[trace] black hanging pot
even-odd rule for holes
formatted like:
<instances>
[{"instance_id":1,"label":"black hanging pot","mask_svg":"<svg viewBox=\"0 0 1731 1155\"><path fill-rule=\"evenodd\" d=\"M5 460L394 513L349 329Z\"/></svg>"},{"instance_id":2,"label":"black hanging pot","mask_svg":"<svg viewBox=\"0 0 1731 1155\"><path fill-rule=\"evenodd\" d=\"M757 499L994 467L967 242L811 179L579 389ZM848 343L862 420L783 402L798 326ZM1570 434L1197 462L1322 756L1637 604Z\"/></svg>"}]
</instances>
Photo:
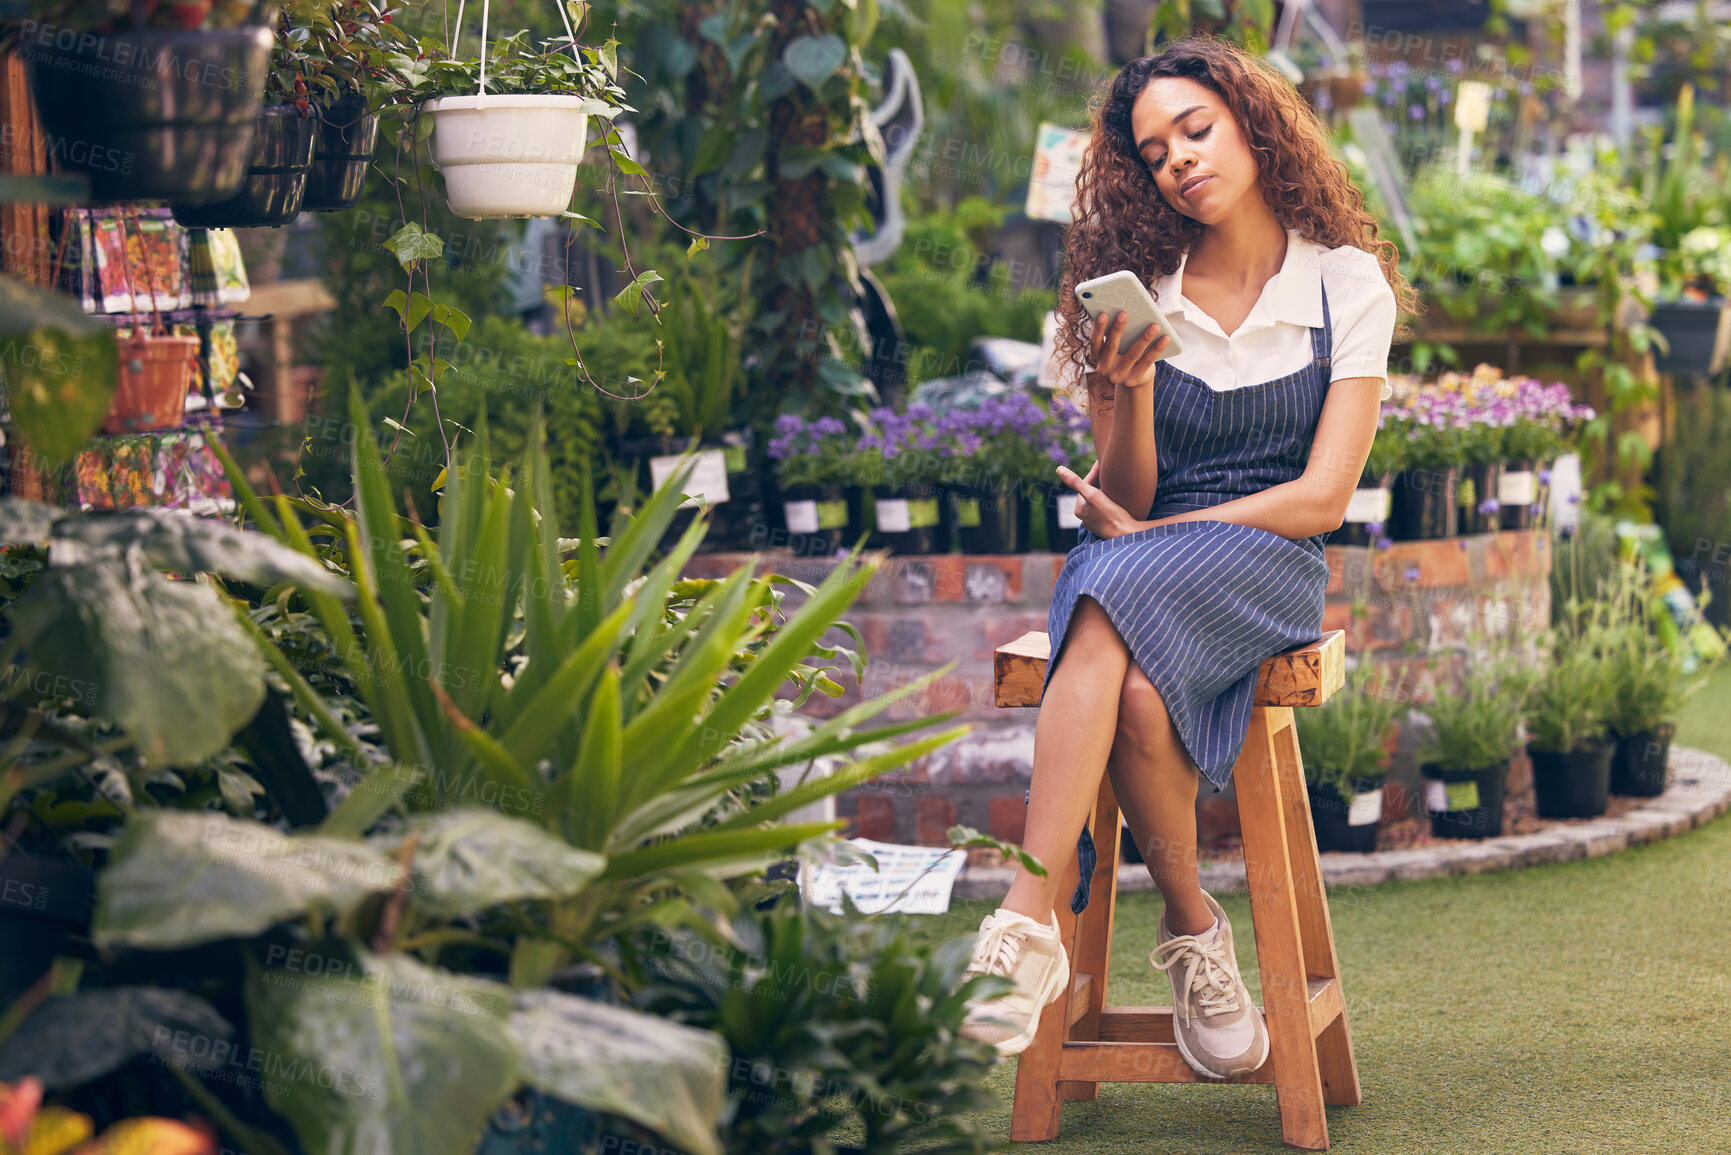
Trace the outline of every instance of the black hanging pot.
<instances>
[{"instance_id":1,"label":"black hanging pot","mask_svg":"<svg viewBox=\"0 0 1731 1155\"><path fill-rule=\"evenodd\" d=\"M1425 782L1425 801L1433 837L1482 839L1501 835L1508 762L1504 761L1487 767L1472 769L1446 769L1431 763L1421 764L1420 770Z\"/></svg>"},{"instance_id":2,"label":"black hanging pot","mask_svg":"<svg viewBox=\"0 0 1731 1155\"><path fill-rule=\"evenodd\" d=\"M86 35L44 24L26 34L16 51L29 62L35 102L48 135L58 140L57 158L67 169L89 174L93 201L168 201L189 206L223 201L239 190L246 173L274 40L271 27L256 25L211 32L152 30Z\"/></svg>"},{"instance_id":3,"label":"black hanging pot","mask_svg":"<svg viewBox=\"0 0 1731 1155\"><path fill-rule=\"evenodd\" d=\"M1367 853L1376 851L1382 810L1384 774L1365 778L1353 777L1348 782L1354 797L1348 802L1331 786L1318 786L1307 783L1310 809L1319 851Z\"/></svg>"},{"instance_id":4,"label":"black hanging pot","mask_svg":"<svg viewBox=\"0 0 1731 1155\"><path fill-rule=\"evenodd\" d=\"M1705 374L1709 372L1722 302L1675 301L1655 306L1647 323L1661 332L1669 344L1668 352L1660 353L1655 345L1655 367L1661 372L1677 374Z\"/></svg>"},{"instance_id":5,"label":"black hanging pot","mask_svg":"<svg viewBox=\"0 0 1731 1155\"><path fill-rule=\"evenodd\" d=\"M359 202L375 149L379 125L378 113L368 111L360 93L349 93L328 107L317 109L314 155L302 208L306 211L338 211L352 208Z\"/></svg>"},{"instance_id":6,"label":"black hanging pot","mask_svg":"<svg viewBox=\"0 0 1731 1155\"><path fill-rule=\"evenodd\" d=\"M1536 813L1541 817L1554 818L1593 817L1604 813L1607 809L1612 760L1616 749L1615 743L1607 738L1598 745L1569 751L1528 750L1532 765Z\"/></svg>"},{"instance_id":7,"label":"black hanging pot","mask_svg":"<svg viewBox=\"0 0 1731 1155\"><path fill-rule=\"evenodd\" d=\"M1002 489L989 487L961 487L950 490L947 496L962 553L1003 555L1027 552L1031 547L1031 510L1018 485Z\"/></svg>"},{"instance_id":8,"label":"black hanging pot","mask_svg":"<svg viewBox=\"0 0 1731 1155\"><path fill-rule=\"evenodd\" d=\"M936 486L925 483L904 483L896 486L872 486L876 544L896 554L942 554L950 552L950 519L944 515L942 491Z\"/></svg>"},{"instance_id":9,"label":"black hanging pot","mask_svg":"<svg viewBox=\"0 0 1731 1155\"><path fill-rule=\"evenodd\" d=\"M1498 480L1497 495L1499 504L1498 515L1500 526L1504 530L1532 528L1538 524L1546 487L1541 484L1536 462L1523 459L1503 463Z\"/></svg>"},{"instance_id":10,"label":"black hanging pot","mask_svg":"<svg viewBox=\"0 0 1731 1155\"><path fill-rule=\"evenodd\" d=\"M1456 528L1458 534L1474 534L1487 533L1500 528L1499 480L1501 469L1500 463L1482 463L1460 466L1455 492L1456 516Z\"/></svg>"},{"instance_id":11,"label":"black hanging pot","mask_svg":"<svg viewBox=\"0 0 1731 1155\"><path fill-rule=\"evenodd\" d=\"M1454 536L1456 532L1455 498L1457 477L1456 466L1404 470L1396 475L1391 496L1392 538L1397 541L1440 539Z\"/></svg>"},{"instance_id":12,"label":"black hanging pot","mask_svg":"<svg viewBox=\"0 0 1731 1155\"><path fill-rule=\"evenodd\" d=\"M1609 785L1610 794L1654 797L1664 792L1667 784L1668 753L1675 730L1675 723L1665 722L1651 729L1617 737Z\"/></svg>"},{"instance_id":13,"label":"black hanging pot","mask_svg":"<svg viewBox=\"0 0 1731 1155\"><path fill-rule=\"evenodd\" d=\"M793 486L782 489L778 508L781 514L778 534L770 534L765 541L754 543L753 548L784 548L801 555L830 555L837 549L851 548L864 530L863 490L836 482L822 485Z\"/></svg>"},{"instance_id":14,"label":"black hanging pot","mask_svg":"<svg viewBox=\"0 0 1731 1155\"><path fill-rule=\"evenodd\" d=\"M1383 533L1387 533L1392 505L1392 493L1389 475L1373 475L1367 472L1361 478L1348 505L1342 525L1330 536L1330 544L1369 546L1377 535L1371 527L1380 527Z\"/></svg>"},{"instance_id":15,"label":"black hanging pot","mask_svg":"<svg viewBox=\"0 0 1731 1155\"><path fill-rule=\"evenodd\" d=\"M1055 552L1067 553L1079 544L1080 521L1075 517L1075 505L1080 496L1066 486L1045 486L1041 493L1048 549Z\"/></svg>"},{"instance_id":16,"label":"black hanging pot","mask_svg":"<svg viewBox=\"0 0 1731 1155\"><path fill-rule=\"evenodd\" d=\"M246 178L236 196L214 204L174 205L174 217L182 226L198 228L277 227L290 223L300 213L312 164L317 118L303 115L292 105L274 105L261 110Z\"/></svg>"}]
</instances>

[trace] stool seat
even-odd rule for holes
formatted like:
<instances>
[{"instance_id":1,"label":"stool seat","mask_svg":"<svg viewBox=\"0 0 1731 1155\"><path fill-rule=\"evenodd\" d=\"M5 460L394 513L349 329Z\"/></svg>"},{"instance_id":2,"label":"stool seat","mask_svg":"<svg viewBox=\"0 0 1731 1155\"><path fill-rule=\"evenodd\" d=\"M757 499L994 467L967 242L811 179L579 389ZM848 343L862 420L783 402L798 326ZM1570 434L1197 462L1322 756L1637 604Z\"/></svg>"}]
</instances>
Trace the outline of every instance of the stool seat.
<instances>
[{"instance_id":1,"label":"stool seat","mask_svg":"<svg viewBox=\"0 0 1731 1155\"><path fill-rule=\"evenodd\" d=\"M1100 852L1090 885L1094 899L1079 916L1058 903L1059 930L1072 964L1071 991L1043 1014L1034 1043L1019 1057L1011 1133L1012 1141L1043 1141L1056 1138L1063 1099L1095 1099L1101 1082L1200 1082L1273 1083L1275 1090L1286 1145L1319 1150L1329 1146L1325 1104L1354 1105L1362 1101L1292 709L1321 705L1344 684L1344 632L1336 629L1307 645L1270 657L1260 667L1251 724L1232 777L1239 810L1270 1057L1259 1069L1227 1081L1197 1076L1177 1049L1170 1006L1116 1006L1107 1002L1121 822L1109 775L1104 775L1088 827ZM1031 631L995 650L995 702L1002 707L1038 706L1049 656L1049 635ZM1080 879L1074 856L1059 873L1059 893L1068 893Z\"/></svg>"}]
</instances>

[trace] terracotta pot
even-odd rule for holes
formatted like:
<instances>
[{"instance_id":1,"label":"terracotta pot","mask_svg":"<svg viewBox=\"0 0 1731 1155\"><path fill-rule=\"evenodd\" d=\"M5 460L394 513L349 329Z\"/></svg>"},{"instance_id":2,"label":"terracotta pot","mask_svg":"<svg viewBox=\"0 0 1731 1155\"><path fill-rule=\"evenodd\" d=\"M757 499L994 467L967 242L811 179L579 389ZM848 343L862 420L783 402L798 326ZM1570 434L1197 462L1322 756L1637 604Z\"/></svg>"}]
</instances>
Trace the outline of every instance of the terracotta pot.
<instances>
[{"instance_id":1,"label":"terracotta pot","mask_svg":"<svg viewBox=\"0 0 1731 1155\"><path fill-rule=\"evenodd\" d=\"M101 427L103 433L118 434L179 428L184 418L185 404L200 343L197 337L147 337L140 340L121 340L116 392L110 410Z\"/></svg>"}]
</instances>

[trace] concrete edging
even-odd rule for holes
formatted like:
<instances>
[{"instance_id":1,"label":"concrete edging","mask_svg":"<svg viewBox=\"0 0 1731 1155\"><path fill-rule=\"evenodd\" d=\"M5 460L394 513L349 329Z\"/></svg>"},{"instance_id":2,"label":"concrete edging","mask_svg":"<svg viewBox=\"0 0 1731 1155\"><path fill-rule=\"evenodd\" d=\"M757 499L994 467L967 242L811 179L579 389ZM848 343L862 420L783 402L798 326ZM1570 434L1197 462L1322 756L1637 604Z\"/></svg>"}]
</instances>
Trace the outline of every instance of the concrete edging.
<instances>
[{"instance_id":1,"label":"concrete edging","mask_svg":"<svg viewBox=\"0 0 1731 1155\"><path fill-rule=\"evenodd\" d=\"M1731 809L1731 764L1707 751L1673 745L1669 754L1673 780L1666 791L1618 818L1603 817L1532 833L1476 841L1460 840L1441 846L1357 854L1330 852L1319 855L1325 884L1336 886L1367 886L1394 880L1411 880L1514 869L1609 854L1636 845L1682 834ZM966 868L956 882L953 893L963 898L997 898L1006 893L1015 873L1011 867ZM1244 864L1240 861L1202 867L1201 886L1212 893L1243 892L1246 888ZM1119 864L1118 888L1122 891L1154 890L1152 879L1139 863Z\"/></svg>"}]
</instances>

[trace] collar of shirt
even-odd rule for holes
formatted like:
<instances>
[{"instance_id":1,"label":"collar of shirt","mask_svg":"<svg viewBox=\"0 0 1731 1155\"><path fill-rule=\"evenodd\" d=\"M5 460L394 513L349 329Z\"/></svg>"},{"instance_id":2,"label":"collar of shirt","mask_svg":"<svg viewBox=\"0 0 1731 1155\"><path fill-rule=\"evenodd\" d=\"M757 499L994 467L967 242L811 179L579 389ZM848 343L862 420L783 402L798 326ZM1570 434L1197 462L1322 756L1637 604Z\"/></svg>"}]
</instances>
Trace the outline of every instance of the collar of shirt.
<instances>
[{"instance_id":1,"label":"collar of shirt","mask_svg":"<svg viewBox=\"0 0 1731 1155\"><path fill-rule=\"evenodd\" d=\"M1243 322L1229 339L1213 318L1183 295L1181 286L1188 253L1181 256L1177 270L1156 282L1156 297L1162 311L1169 316L1182 314L1200 328L1223 340L1230 340L1242 334L1283 321L1309 328L1322 327L1322 255L1328 250L1301 236L1297 230L1289 229L1287 250L1280 270L1265 284L1257 301Z\"/></svg>"}]
</instances>

